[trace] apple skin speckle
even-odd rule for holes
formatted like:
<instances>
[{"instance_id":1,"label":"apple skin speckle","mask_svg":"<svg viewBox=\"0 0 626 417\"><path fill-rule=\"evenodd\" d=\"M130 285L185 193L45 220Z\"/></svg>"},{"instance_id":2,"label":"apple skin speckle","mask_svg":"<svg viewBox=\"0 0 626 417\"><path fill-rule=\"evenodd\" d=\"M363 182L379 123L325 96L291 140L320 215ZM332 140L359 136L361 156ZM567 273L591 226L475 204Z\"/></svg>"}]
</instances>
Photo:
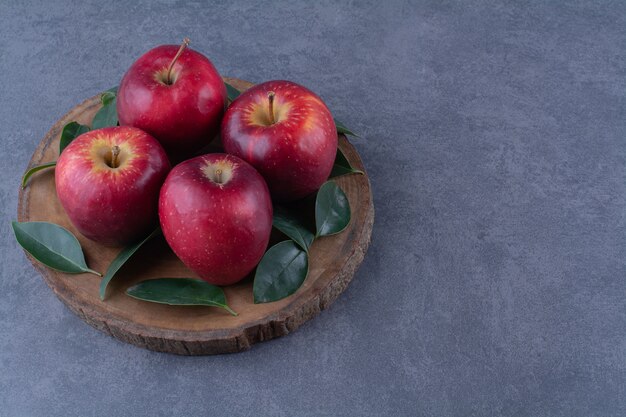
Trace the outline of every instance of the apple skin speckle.
<instances>
[{"instance_id":1,"label":"apple skin speckle","mask_svg":"<svg viewBox=\"0 0 626 417\"><path fill-rule=\"evenodd\" d=\"M172 169L161 189L159 204L159 217L164 236L172 249L185 265L209 283L217 285L228 285L238 282L251 272L261 259L268 245L272 224L273 209L268 188L262 176L249 164L237 157L225 154L207 154L183 162ZM216 169L222 169L221 179L215 176Z\"/></svg>"},{"instance_id":2,"label":"apple skin speckle","mask_svg":"<svg viewBox=\"0 0 626 417\"><path fill-rule=\"evenodd\" d=\"M290 201L302 198L316 191L329 177L336 155L338 138L334 121L329 110L319 97L304 87L291 81L270 81L256 85L240 95L226 111L221 127L221 138L226 152L237 156L254 166L266 180L272 196L278 201ZM270 91L274 92L274 111L276 122L270 125L268 95Z\"/></svg>"}]
</instances>

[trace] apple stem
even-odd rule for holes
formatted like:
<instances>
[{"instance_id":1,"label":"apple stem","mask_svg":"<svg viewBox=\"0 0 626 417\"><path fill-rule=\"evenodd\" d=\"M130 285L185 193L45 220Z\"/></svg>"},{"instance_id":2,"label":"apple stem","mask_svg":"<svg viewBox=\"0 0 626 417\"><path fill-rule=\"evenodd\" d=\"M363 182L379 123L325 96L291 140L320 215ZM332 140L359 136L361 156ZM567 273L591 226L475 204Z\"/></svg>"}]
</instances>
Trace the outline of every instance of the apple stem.
<instances>
[{"instance_id":1,"label":"apple stem","mask_svg":"<svg viewBox=\"0 0 626 417\"><path fill-rule=\"evenodd\" d=\"M120 152L120 150L119 146L115 145L114 145L111 150L111 167L113 168L117 168L118 166L118 156Z\"/></svg>"},{"instance_id":2,"label":"apple stem","mask_svg":"<svg viewBox=\"0 0 626 417\"><path fill-rule=\"evenodd\" d=\"M272 90L268 93L269 109L269 118L270 124L274 124L275 123L275 119L273 106L275 94Z\"/></svg>"},{"instance_id":3,"label":"apple stem","mask_svg":"<svg viewBox=\"0 0 626 417\"><path fill-rule=\"evenodd\" d=\"M166 83L169 85L173 84L172 83L171 76L171 72L175 63L189 44L190 43L190 39L186 36L183 40L183 41L176 54L172 60L168 68L167 72Z\"/></svg>"},{"instance_id":4,"label":"apple stem","mask_svg":"<svg viewBox=\"0 0 626 417\"><path fill-rule=\"evenodd\" d=\"M221 169L217 169L215 170L216 182L219 184L223 183L222 182L222 171Z\"/></svg>"}]
</instances>

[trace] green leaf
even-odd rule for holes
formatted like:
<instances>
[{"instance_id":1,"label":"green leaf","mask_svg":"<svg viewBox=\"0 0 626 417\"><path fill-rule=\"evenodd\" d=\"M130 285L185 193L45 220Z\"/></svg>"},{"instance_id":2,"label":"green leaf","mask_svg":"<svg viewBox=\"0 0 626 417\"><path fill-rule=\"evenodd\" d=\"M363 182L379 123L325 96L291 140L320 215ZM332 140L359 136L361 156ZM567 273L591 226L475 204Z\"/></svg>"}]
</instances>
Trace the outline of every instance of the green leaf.
<instances>
[{"instance_id":1,"label":"green leaf","mask_svg":"<svg viewBox=\"0 0 626 417\"><path fill-rule=\"evenodd\" d=\"M64 126L60 136L59 153L60 153L78 136L91 130L88 126L82 125L74 121L68 123ZM49 162L32 167L25 172L22 178L22 187L25 187L30 177L35 173L39 171L56 165L56 162Z\"/></svg>"},{"instance_id":2,"label":"green leaf","mask_svg":"<svg viewBox=\"0 0 626 417\"><path fill-rule=\"evenodd\" d=\"M338 134L350 135L355 137L359 137L358 135L354 133L343 124L343 123L336 119L334 119L335 124L337 129Z\"/></svg>"},{"instance_id":3,"label":"green leaf","mask_svg":"<svg viewBox=\"0 0 626 417\"><path fill-rule=\"evenodd\" d=\"M74 235L66 229L55 224L44 222L24 222L22 223L13 221L12 226L16 239L21 246L38 261L53 269L68 273L81 273L88 272L100 276L101 274L88 268L80 244Z\"/></svg>"},{"instance_id":4,"label":"green leaf","mask_svg":"<svg viewBox=\"0 0 626 417\"><path fill-rule=\"evenodd\" d=\"M116 95L114 93L108 92L106 92L101 95L101 102L103 106L105 106L109 105L112 101L116 99Z\"/></svg>"},{"instance_id":5,"label":"green leaf","mask_svg":"<svg viewBox=\"0 0 626 417\"><path fill-rule=\"evenodd\" d=\"M315 213L317 232L317 236L326 236L338 233L344 230L349 224L351 215L349 202L344 192L332 181L328 181L320 187L317 195L315 206Z\"/></svg>"},{"instance_id":6,"label":"green leaf","mask_svg":"<svg viewBox=\"0 0 626 417\"><path fill-rule=\"evenodd\" d=\"M31 176L37 172L48 168L53 167L56 165L56 161L55 161L34 166L28 169L24 174L22 178L22 188L25 188L27 183Z\"/></svg>"},{"instance_id":7,"label":"green leaf","mask_svg":"<svg viewBox=\"0 0 626 417\"><path fill-rule=\"evenodd\" d=\"M337 148L337 152L336 157L330 176L332 178L347 174L353 173L358 174L364 174L363 171L358 170L353 168L343 153L340 148Z\"/></svg>"},{"instance_id":8,"label":"green leaf","mask_svg":"<svg viewBox=\"0 0 626 417\"><path fill-rule=\"evenodd\" d=\"M223 83L225 84L227 91L228 98L231 103L233 101L242 93L234 87L228 83Z\"/></svg>"},{"instance_id":9,"label":"green leaf","mask_svg":"<svg viewBox=\"0 0 626 417\"><path fill-rule=\"evenodd\" d=\"M238 315L227 304L224 292L222 288L210 284L200 279L186 278L160 278L142 281L128 289L126 293L133 298L156 303L172 305L202 305L222 308L234 316Z\"/></svg>"},{"instance_id":10,"label":"green leaf","mask_svg":"<svg viewBox=\"0 0 626 417\"><path fill-rule=\"evenodd\" d=\"M161 228L154 229L155 230L142 240L134 244L125 247L110 264L102 280L101 280L99 292L101 300L104 300L106 295L106 288L115 275L119 270L137 251L140 247L153 238L161 234Z\"/></svg>"},{"instance_id":11,"label":"green leaf","mask_svg":"<svg viewBox=\"0 0 626 417\"><path fill-rule=\"evenodd\" d=\"M110 104L112 100L116 98L118 87L116 86L102 93L100 99L101 97L101 102L103 106Z\"/></svg>"},{"instance_id":12,"label":"green leaf","mask_svg":"<svg viewBox=\"0 0 626 417\"><path fill-rule=\"evenodd\" d=\"M59 154L77 137L82 134L90 131L89 126L83 125L73 121L66 124L63 129L60 137Z\"/></svg>"},{"instance_id":13,"label":"green leaf","mask_svg":"<svg viewBox=\"0 0 626 417\"><path fill-rule=\"evenodd\" d=\"M262 303L276 301L284 298L294 293L303 283L308 273L308 256L306 252L300 248L291 240L287 240L279 243L270 248L265 254L258 265L256 272L253 287L254 303Z\"/></svg>"},{"instance_id":14,"label":"green leaf","mask_svg":"<svg viewBox=\"0 0 626 417\"><path fill-rule=\"evenodd\" d=\"M98 111L94 117L92 124L92 129L97 129L106 127L117 126L118 124L118 117L116 107L116 97L114 97L109 100L108 99L105 105L103 97L108 93L104 93L101 97L101 101L103 102L103 107Z\"/></svg>"},{"instance_id":15,"label":"green leaf","mask_svg":"<svg viewBox=\"0 0 626 417\"><path fill-rule=\"evenodd\" d=\"M280 206L275 206L273 217L273 226L279 230L299 245L303 249L308 252L309 248L313 242L315 236L294 213Z\"/></svg>"}]
</instances>

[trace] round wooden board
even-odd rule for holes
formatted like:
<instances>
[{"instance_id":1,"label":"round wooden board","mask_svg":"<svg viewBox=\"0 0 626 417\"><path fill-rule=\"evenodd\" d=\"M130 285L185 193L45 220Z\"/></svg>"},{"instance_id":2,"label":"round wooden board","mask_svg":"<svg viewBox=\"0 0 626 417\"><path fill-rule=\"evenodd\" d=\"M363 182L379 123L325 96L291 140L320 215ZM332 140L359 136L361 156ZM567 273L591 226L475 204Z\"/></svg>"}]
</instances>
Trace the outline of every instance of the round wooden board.
<instances>
[{"instance_id":1,"label":"round wooden board","mask_svg":"<svg viewBox=\"0 0 626 417\"><path fill-rule=\"evenodd\" d=\"M236 352L249 349L252 344L288 334L329 306L345 289L362 261L370 241L374 217L374 211L370 186L367 175L347 175L334 179L349 198L353 218L347 229L340 234L316 240L310 249L309 274L303 286L292 296L273 303L253 304L252 278L224 289L231 307L240 314L235 317L220 309L200 306L194 307L170 306L140 301L125 295L125 289L141 280L159 277L197 277L175 257L163 239L157 239L145 245L119 272L109 286L106 301L100 301L98 293L100 278L90 274L71 275L52 270L40 264L27 254L29 259L58 297L78 316L92 326L123 341L152 350L185 355L197 355ZM34 174L28 186L19 193L18 218L19 222L34 221L47 221L61 225L76 235L82 245L88 265L94 270L104 273L121 248L103 247L83 237L70 223L56 196L53 169ZM71 110L55 124L42 140L32 157L29 166L57 160L60 133L66 123L73 121L89 125L100 106L99 95L85 101ZM366 171L357 152L344 136L340 135L338 144L353 167ZM242 91L253 85L249 82L228 78L224 79Z\"/></svg>"}]
</instances>

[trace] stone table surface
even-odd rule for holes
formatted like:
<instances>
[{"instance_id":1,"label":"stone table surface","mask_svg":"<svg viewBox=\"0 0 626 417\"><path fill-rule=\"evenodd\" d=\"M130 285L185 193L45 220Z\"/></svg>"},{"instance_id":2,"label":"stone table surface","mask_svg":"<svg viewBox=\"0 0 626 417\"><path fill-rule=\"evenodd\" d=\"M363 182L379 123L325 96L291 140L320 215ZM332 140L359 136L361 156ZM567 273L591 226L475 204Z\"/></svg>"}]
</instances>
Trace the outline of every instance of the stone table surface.
<instances>
[{"instance_id":1,"label":"stone table surface","mask_svg":"<svg viewBox=\"0 0 626 417\"><path fill-rule=\"evenodd\" d=\"M626 416L626 230L625 226L626 80L626 3L622 1L525 2L441 1L286 2L120 1L0 1L0 109L2 176L0 183L0 417L8 416L515 416ZM207 54L222 74L250 80L289 79L308 86L326 100L334 115L362 136L353 140L369 169L377 217L369 253L348 290L327 310L289 336L258 345L245 353L207 357L182 357L151 352L122 343L89 327L65 308L31 266L14 240L9 224L16 216L18 181L34 149L51 125L75 104L118 83L125 70L142 52L162 43L178 43L188 35L193 47Z\"/></svg>"}]
</instances>

